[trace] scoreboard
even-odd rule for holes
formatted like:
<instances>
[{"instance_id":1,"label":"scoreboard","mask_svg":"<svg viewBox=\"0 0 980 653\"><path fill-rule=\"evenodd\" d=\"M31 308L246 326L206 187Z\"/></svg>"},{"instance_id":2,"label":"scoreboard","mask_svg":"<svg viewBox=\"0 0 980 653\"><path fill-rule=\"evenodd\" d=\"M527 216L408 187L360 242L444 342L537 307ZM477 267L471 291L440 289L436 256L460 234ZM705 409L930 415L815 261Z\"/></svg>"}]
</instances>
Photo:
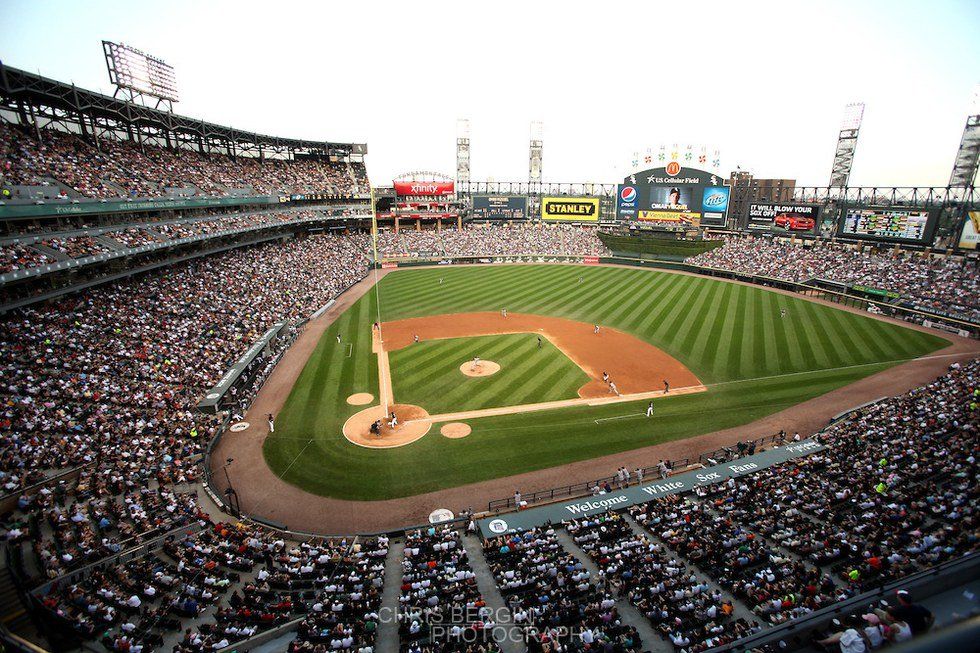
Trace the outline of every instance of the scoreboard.
<instances>
[{"instance_id":1,"label":"scoreboard","mask_svg":"<svg viewBox=\"0 0 980 653\"><path fill-rule=\"evenodd\" d=\"M839 232L840 236L863 239L926 244L930 243L935 225L935 215L931 210L893 208L887 207L873 208L847 208Z\"/></svg>"},{"instance_id":2,"label":"scoreboard","mask_svg":"<svg viewBox=\"0 0 980 653\"><path fill-rule=\"evenodd\" d=\"M472 218L479 220L525 220L528 216L528 200L527 196L503 195L472 195Z\"/></svg>"}]
</instances>

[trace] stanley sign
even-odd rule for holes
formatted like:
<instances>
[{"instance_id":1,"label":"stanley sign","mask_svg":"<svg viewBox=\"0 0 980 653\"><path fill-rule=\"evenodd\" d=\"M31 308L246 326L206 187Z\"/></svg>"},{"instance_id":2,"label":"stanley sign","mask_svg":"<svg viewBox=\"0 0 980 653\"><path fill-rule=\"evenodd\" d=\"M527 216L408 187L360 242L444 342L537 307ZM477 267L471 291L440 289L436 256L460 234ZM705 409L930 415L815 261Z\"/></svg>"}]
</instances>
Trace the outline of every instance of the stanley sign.
<instances>
[{"instance_id":1,"label":"stanley sign","mask_svg":"<svg viewBox=\"0 0 980 653\"><path fill-rule=\"evenodd\" d=\"M544 197L541 203L541 220L550 221L597 222L599 215L599 198L578 198Z\"/></svg>"}]
</instances>

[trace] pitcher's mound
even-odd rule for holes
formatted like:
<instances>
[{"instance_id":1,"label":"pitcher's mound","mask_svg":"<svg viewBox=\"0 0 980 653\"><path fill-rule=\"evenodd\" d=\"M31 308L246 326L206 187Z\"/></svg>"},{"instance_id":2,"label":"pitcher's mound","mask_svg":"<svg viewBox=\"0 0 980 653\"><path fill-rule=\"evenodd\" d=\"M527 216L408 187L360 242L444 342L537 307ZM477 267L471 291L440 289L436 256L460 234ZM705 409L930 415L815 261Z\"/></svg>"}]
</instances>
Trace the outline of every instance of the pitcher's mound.
<instances>
[{"instance_id":1,"label":"pitcher's mound","mask_svg":"<svg viewBox=\"0 0 980 653\"><path fill-rule=\"evenodd\" d=\"M373 395L369 393L356 393L349 396L346 400L348 404L353 405L367 405L373 401Z\"/></svg>"},{"instance_id":2,"label":"pitcher's mound","mask_svg":"<svg viewBox=\"0 0 980 653\"><path fill-rule=\"evenodd\" d=\"M492 375L500 370L500 365L492 361L487 361L481 360L479 364L475 366L471 360L462 364L459 369L465 375L471 377L483 377Z\"/></svg>"},{"instance_id":3,"label":"pitcher's mound","mask_svg":"<svg viewBox=\"0 0 980 653\"><path fill-rule=\"evenodd\" d=\"M393 428L389 427L388 415L382 406L373 406L352 415L345 423L343 427L344 436L355 445L371 448L391 448L407 445L423 437L431 429L431 423L428 419L429 415L422 407L406 404L396 404L389 407L389 412L394 412L398 419L398 424ZM371 433L370 427L378 419L382 419L380 434Z\"/></svg>"},{"instance_id":4,"label":"pitcher's mound","mask_svg":"<svg viewBox=\"0 0 980 653\"><path fill-rule=\"evenodd\" d=\"M455 422L445 424L441 427L440 432L445 438L456 439L467 437L471 432L471 427L465 423Z\"/></svg>"}]
</instances>

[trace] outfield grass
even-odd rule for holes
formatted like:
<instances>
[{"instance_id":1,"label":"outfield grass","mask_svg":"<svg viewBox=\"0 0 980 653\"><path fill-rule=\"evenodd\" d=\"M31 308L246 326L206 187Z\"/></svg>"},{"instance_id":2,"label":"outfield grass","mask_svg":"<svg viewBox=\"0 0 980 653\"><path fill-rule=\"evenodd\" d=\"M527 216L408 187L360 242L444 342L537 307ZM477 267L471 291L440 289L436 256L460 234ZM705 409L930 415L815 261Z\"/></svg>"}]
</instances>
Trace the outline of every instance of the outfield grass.
<instances>
[{"instance_id":1,"label":"outfield grass","mask_svg":"<svg viewBox=\"0 0 980 653\"><path fill-rule=\"evenodd\" d=\"M397 402L418 405L433 414L578 398L577 390L591 379L584 372L544 337L538 348L538 336L530 334L511 334L425 341L391 352L389 356L394 397ZM473 360L474 356L500 364L502 370L488 377L467 377L459 369L460 365Z\"/></svg>"},{"instance_id":2,"label":"outfield grass","mask_svg":"<svg viewBox=\"0 0 980 653\"><path fill-rule=\"evenodd\" d=\"M271 467L288 481L315 493L341 498L366 500L399 497L543 468L745 424L949 344L943 338L759 288L698 277L638 269L553 265L434 268L399 271L384 278L379 289L382 319L389 320L456 312L507 310L555 316L619 328L666 351L690 368L709 388L706 393L658 399L655 420L633 417L595 423L596 419L641 413L646 401L469 420L473 433L467 438L449 441L435 430L414 444L397 449L370 450L350 445L339 431L345 419L360 408L347 405L344 398L355 391L378 394L377 361L371 350L371 328L378 303L374 292L362 297L326 331L278 417L276 433L265 441L265 456ZM342 333L346 343L337 346L336 333ZM347 343L354 343L352 355L347 357Z\"/></svg>"}]
</instances>

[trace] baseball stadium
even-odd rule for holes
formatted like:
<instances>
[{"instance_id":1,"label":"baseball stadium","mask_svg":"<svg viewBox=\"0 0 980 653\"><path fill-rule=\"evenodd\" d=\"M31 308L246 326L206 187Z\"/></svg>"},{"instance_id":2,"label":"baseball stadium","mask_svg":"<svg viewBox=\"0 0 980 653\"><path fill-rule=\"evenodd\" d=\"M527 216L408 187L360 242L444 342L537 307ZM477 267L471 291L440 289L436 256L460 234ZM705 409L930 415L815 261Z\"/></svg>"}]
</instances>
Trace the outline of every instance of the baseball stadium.
<instances>
[{"instance_id":1,"label":"baseball stadium","mask_svg":"<svg viewBox=\"0 0 980 653\"><path fill-rule=\"evenodd\" d=\"M602 167L592 182L566 183L546 173L545 144L556 151L548 166L588 169L591 147L560 126L579 110L530 93L518 113L529 126L526 173L505 181L479 157L511 152L505 123L514 107L497 96L484 97L498 118L468 97L433 108L422 148L388 124L426 112L346 94L355 64L370 77L402 55L424 56L428 45L382 39L347 71L315 71L311 52L336 64L369 41L318 39L315 25L373 15L381 6L336 8L286 3L280 13L304 25L275 52L252 52L240 36L262 38L254 24L206 45L166 17L152 34L137 7L110 26L146 40L154 54L105 37L110 27L75 7L53 23L24 2L10 17L26 36L0 48L0 329L3 399L0 421L0 641L5 652L610 653L970 651L980 634L980 260L976 254L980 224L980 95L947 126L941 182L886 149L909 134L880 136L896 108L867 95L870 138L858 152L867 103L828 91L843 120L812 109L813 133L830 132L825 155L802 147L788 155L762 137L706 136L682 122L630 126L625 161ZM280 81L258 99L232 68L222 83L216 61L227 55L274 64ZM379 34L419 30L436 40L481 19L469 9L435 27L395 13L377 17ZM956 39L977 10L951 1L929 24ZM721 146L747 149L743 160L787 178L763 177L721 159ZM877 169L923 177L922 185L867 184ZM382 82L390 97L414 102L408 74ZM602 67L635 47L603 35ZM305 82L322 73L323 97L292 86L294 65ZM814 186L797 181L815 155L821 173ZM445 87L464 97L478 90L460 77ZM591 120L617 123L626 109L609 107ZM320 106L331 124L303 116L302 106ZM900 31L921 28L896 4ZM568 57L558 76L581 55L542 35ZM72 55L43 74L58 46ZM951 88L975 82L950 71ZM973 41L962 60L980 61Z\"/></svg>"}]
</instances>

